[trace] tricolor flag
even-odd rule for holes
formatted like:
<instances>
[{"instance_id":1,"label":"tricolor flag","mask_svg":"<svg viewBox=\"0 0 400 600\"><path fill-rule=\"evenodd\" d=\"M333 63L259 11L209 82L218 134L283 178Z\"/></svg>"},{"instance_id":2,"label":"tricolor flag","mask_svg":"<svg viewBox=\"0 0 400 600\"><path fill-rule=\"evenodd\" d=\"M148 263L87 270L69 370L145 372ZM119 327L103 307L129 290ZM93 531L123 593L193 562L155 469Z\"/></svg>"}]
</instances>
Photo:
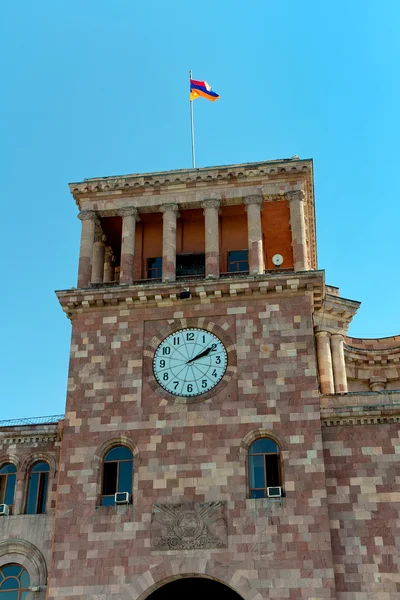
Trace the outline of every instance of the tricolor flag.
<instances>
[{"instance_id":1,"label":"tricolor flag","mask_svg":"<svg viewBox=\"0 0 400 600\"><path fill-rule=\"evenodd\" d=\"M190 102L197 98L202 97L212 101L216 100L221 96L212 90L212 89L207 82L190 79Z\"/></svg>"}]
</instances>

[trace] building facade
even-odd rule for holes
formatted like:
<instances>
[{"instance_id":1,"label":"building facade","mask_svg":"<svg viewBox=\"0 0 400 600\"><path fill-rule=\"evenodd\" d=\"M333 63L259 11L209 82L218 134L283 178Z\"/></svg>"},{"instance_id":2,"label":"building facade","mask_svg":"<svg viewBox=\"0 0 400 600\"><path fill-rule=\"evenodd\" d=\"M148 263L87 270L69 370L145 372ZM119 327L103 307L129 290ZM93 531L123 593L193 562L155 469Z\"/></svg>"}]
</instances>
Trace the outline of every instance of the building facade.
<instances>
[{"instance_id":1,"label":"building facade","mask_svg":"<svg viewBox=\"0 0 400 600\"><path fill-rule=\"evenodd\" d=\"M400 475L399 462L400 336L374 340L349 338L346 331L360 304L341 297L337 288L328 285L317 264L312 161L295 159L88 180L69 186L78 206L82 229L77 288L56 292L62 308L73 325L66 411L61 418L2 423L0 439L0 599L158 600L196 593L247 600L280 599L394 600L400 597L399 541Z\"/></svg>"}]
</instances>

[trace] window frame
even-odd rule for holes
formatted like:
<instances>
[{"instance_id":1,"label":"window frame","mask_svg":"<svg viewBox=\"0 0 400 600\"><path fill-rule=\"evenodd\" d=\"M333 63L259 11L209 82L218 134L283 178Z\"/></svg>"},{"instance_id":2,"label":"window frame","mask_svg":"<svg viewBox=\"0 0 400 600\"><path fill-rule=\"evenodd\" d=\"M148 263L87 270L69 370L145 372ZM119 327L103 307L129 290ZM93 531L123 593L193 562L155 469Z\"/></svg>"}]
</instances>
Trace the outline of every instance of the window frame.
<instances>
[{"instance_id":1,"label":"window frame","mask_svg":"<svg viewBox=\"0 0 400 600\"><path fill-rule=\"evenodd\" d=\"M0 578L3 577L0 581L0 585L1 584L8 579L15 579L19 584L18 588L0 590L0 600L2 599L2 594L6 594L8 592L18 592L18 600L20 600L22 593L31 591L31 581L29 573L26 568L22 565L18 563L8 563L1 566L0 569ZM15 576L4 576L3 570L8 567L12 567L13 566L20 567L20 572L17 577ZM24 571L27 575L29 580L28 587L22 587L21 583L20 578Z\"/></svg>"},{"instance_id":2,"label":"window frame","mask_svg":"<svg viewBox=\"0 0 400 600\"><path fill-rule=\"evenodd\" d=\"M151 280L156 280L154 281L161 280L162 278L162 257L151 257L146 259L146 279ZM156 260L160 260L161 263L159 267L158 266L150 267L150 261L158 261ZM152 272L154 271L156 272L156 276L150 276L151 272Z\"/></svg>"},{"instance_id":3,"label":"window frame","mask_svg":"<svg viewBox=\"0 0 400 600\"><path fill-rule=\"evenodd\" d=\"M100 506L115 506L115 501L110 504L103 504L103 498L115 498L115 493L117 493L119 485L119 476L120 470L119 463L125 462L123 463L129 462L132 464L131 479L131 489L126 493L130 493L130 505L133 501L133 491L134 469L134 454L132 450L127 446L123 444L117 444L108 449L104 455L101 465L101 475L100 498ZM105 465L113 463L117 463L116 484L116 488L114 494L103 494L105 479ZM110 460L106 460L107 455L113 450L120 447L129 450L131 454L131 458L127 459Z\"/></svg>"},{"instance_id":4,"label":"window frame","mask_svg":"<svg viewBox=\"0 0 400 600\"><path fill-rule=\"evenodd\" d=\"M239 250L231 250L227 252L227 272L231 274L232 273L237 273L248 274L249 272L249 250L247 249L241 249ZM232 260L230 259L230 255L235 252L243 252L247 254L247 258L246 259L236 260ZM231 265L239 265L243 263L247 263L247 269L241 269L239 268L235 270L231 270Z\"/></svg>"},{"instance_id":5,"label":"window frame","mask_svg":"<svg viewBox=\"0 0 400 600\"><path fill-rule=\"evenodd\" d=\"M247 454L248 484L248 491L249 499L255 500L256 499L264 499L268 498L267 489L269 487L281 487L282 493L282 498L284 495L283 480L282 451L277 441L271 437L263 436L253 440L248 449ZM262 488L251 487L251 472L250 457L254 456L264 456L263 465L263 471L264 487ZM277 457L278 484L268 485L266 462L268 456L272 456ZM251 452L252 447L258 440L268 439L275 444L277 448L277 452ZM264 491L264 495L260 497L253 497L252 492Z\"/></svg>"},{"instance_id":6,"label":"window frame","mask_svg":"<svg viewBox=\"0 0 400 600\"><path fill-rule=\"evenodd\" d=\"M45 460L36 460L31 466L29 470L27 490L25 502L25 507L24 514L34 515L41 514L46 514L47 508L48 495L50 475L50 464ZM34 474L39 474L37 486L35 504L35 512L28 512L29 498L31 482L31 476ZM35 466L42 463L47 466L47 470L34 471ZM40 510L38 510L39 506L39 499L40 501Z\"/></svg>"},{"instance_id":7,"label":"window frame","mask_svg":"<svg viewBox=\"0 0 400 600\"><path fill-rule=\"evenodd\" d=\"M10 473L0 473L0 500L0 504L6 504L9 508L11 514L13 513L13 509L14 505L16 484L17 469L15 465L10 462L5 462L0 468L0 470L8 466L12 466L14 469L14 471ZM6 501L9 483L10 476L14 477L13 489L12 494L12 503L8 504ZM1 480L4 479L4 486L1 485Z\"/></svg>"}]
</instances>

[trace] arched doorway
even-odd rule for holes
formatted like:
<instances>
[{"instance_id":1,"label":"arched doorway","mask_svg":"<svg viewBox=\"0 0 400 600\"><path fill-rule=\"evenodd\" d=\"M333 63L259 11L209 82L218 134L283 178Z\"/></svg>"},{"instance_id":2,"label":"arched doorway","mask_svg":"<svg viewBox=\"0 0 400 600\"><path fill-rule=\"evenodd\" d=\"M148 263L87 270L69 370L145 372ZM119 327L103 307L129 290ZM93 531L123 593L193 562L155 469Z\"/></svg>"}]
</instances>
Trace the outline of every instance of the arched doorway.
<instances>
[{"instance_id":1,"label":"arched doorway","mask_svg":"<svg viewBox=\"0 0 400 600\"><path fill-rule=\"evenodd\" d=\"M180 578L164 585L156 590L148 596L147 600L196 600L200 599L209 600L243 600L241 596L229 587L217 581L201 577L188 577L184 578Z\"/></svg>"}]
</instances>

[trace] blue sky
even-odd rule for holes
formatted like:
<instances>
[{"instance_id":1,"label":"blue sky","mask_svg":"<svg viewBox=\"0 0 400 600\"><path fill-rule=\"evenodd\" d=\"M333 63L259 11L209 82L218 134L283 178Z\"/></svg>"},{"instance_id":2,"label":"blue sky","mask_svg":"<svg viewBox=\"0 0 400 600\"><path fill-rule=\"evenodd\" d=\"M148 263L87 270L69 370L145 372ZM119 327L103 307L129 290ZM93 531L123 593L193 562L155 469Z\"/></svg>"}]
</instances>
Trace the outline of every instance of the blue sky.
<instances>
[{"instance_id":1,"label":"blue sky","mask_svg":"<svg viewBox=\"0 0 400 600\"><path fill-rule=\"evenodd\" d=\"M326 269L326 281L339 287L343 296L363 302L349 333L363 338L400 334L399 300L399 183L397 179L400 131L399 120L400 5L397 1L339 0L328 2L321 0L251 1L204 0L200 2L153 0L77 0L59 1L2 0L0 10L1 136L3 289L0 297L3 340L1 361L2 397L0 419L61 413L64 409L71 325L60 309L53 290L75 286L80 229L76 207L66 183L90 177L191 167L188 97L188 74L207 80L222 97L218 102L195 101L197 167L291 157L314 158L319 267Z\"/></svg>"}]
</instances>

